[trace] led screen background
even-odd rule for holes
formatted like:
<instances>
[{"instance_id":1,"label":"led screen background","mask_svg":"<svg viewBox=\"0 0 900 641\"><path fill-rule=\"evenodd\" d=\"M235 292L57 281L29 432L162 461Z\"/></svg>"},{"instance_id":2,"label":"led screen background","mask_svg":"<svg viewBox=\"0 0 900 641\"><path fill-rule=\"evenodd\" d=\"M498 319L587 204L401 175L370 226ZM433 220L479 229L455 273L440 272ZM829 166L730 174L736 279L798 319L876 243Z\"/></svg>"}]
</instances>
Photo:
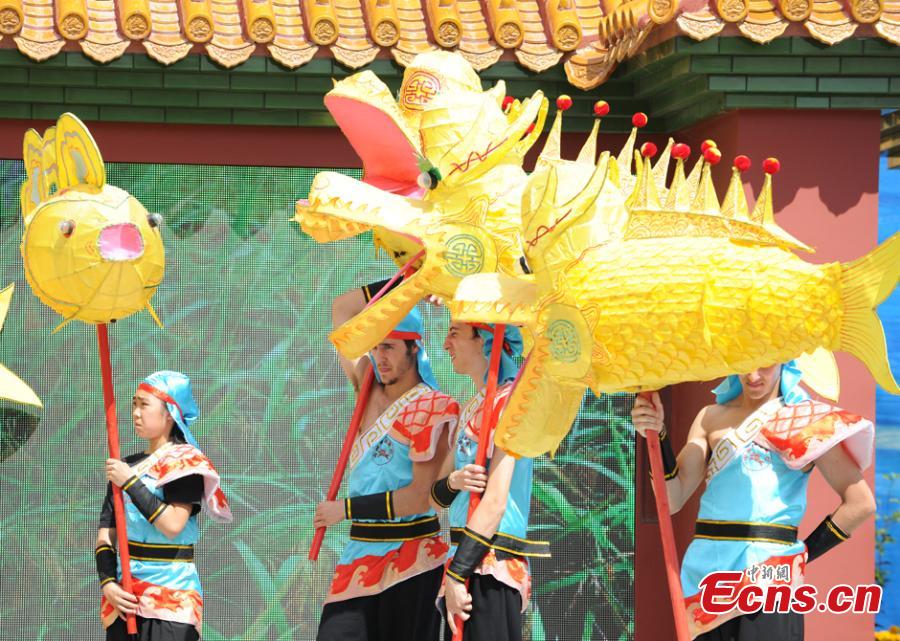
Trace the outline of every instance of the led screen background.
<instances>
[{"instance_id":1,"label":"led screen background","mask_svg":"<svg viewBox=\"0 0 900 641\"><path fill-rule=\"evenodd\" d=\"M138 381L153 370L178 369L191 376L201 411L195 435L220 472L236 518L229 526L203 519L197 558L205 593L204 639L313 639L330 574L348 529L347 524L330 529L318 564L306 561L312 511L326 488L352 406L352 394L327 341L332 297L347 289L392 274L392 263L376 255L367 236L322 246L302 234L291 220L294 201L305 196L317 169L162 165L109 163L108 182L132 192L150 211L163 214L167 272L153 302L166 327L161 331L144 312L110 326L123 453L141 449L130 422L130 399ZM21 161L0 161L0 285L17 284L11 309L0 339L0 361L30 383L46 404L41 412L0 404L0 639L96 639L101 637L93 549L104 486L105 434L94 328L76 322L51 335L61 319L35 299L23 277L19 247L22 231L18 189L25 175ZM633 639L633 436L626 420L632 399L626 395L597 399L588 394L576 426L552 462L544 457L537 463L530 536L551 541L554 559L536 561L533 606L527 614L529 640ZM441 345L449 321L445 310L426 308L427 347L442 389L465 401L472 387L453 373Z\"/></svg>"}]
</instances>

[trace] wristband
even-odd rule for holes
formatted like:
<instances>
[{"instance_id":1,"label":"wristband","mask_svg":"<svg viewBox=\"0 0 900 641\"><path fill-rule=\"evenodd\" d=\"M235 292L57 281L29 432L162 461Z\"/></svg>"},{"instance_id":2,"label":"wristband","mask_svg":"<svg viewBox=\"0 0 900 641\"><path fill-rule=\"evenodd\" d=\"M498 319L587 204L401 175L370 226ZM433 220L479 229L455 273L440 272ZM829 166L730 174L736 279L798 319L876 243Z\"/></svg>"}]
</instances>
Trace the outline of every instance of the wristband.
<instances>
[{"instance_id":1,"label":"wristband","mask_svg":"<svg viewBox=\"0 0 900 641\"><path fill-rule=\"evenodd\" d=\"M661 451L663 465L664 477L666 481L674 479L678 473L678 465L677 460L668 437L667 431L664 427L659 433L659 440ZM649 477L652 479L652 470Z\"/></svg>"},{"instance_id":2,"label":"wristband","mask_svg":"<svg viewBox=\"0 0 900 641\"><path fill-rule=\"evenodd\" d=\"M386 284L392 279L384 279L382 280L376 281L363 286L362 289L367 304ZM402 283L404 279L401 277L395 280L388 289L384 292L383 296L387 294Z\"/></svg>"},{"instance_id":3,"label":"wristband","mask_svg":"<svg viewBox=\"0 0 900 641\"><path fill-rule=\"evenodd\" d=\"M842 531L833 521L829 514L807 537L804 542L807 548L808 554L807 562L810 562L826 553L831 549L850 538L850 535Z\"/></svg>"},{"instance_id":4,"label":"wristband","mask_svg":"<svg viewBox=\"0 0 900 641\"><path fill-rule=\"evenodd\" d=\"M97 572L101 587L110 582L117 580L117 558L116 553L111 546L104 544L98 546L95 551L95 559Z\"/></svg>"},{"instance_id":5,"label":"wristband","mask_svg":"<svg viewBox=\"0 0 900 641\"><path fill-rule=\"evenodd\" d=\"M490 548L490 544L487 539L466 526L462 531L462 537L457 547L455 554L446 571L446 575L457 582L464 583L481 563Z\"/></svg>"},{"instance_id":6,"label":"wristband","mask_svg":"<svg viewBox=\"0 0 900 641\"><path fill-rule=\"evenodd\" d=\"M393 491L386 492L348 498L344 500L345 514L345 518L350 519L393 520L395 517L393 503Z\"/></svg>"},{"instance_id":7,"label":"wristband","mask_svg":"<svg viewBox=\"0 0 900 641\"><path fill-rule=\"evenodd\" d=\"M432 485L431 492L431 496L435 503L444 508L449 507L457 495L461 494L459 490L451 488L448 476L438 480Z\"/></svg>"}]
</instances>

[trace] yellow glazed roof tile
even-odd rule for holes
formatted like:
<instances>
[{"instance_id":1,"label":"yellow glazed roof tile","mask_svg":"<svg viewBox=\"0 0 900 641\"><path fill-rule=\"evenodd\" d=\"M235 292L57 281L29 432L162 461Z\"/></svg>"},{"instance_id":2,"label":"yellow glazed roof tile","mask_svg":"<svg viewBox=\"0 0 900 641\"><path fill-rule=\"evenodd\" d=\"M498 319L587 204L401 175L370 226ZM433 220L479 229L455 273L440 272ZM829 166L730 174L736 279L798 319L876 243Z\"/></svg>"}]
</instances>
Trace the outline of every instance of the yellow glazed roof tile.
<instances>
[{"instance_id":1,"label":"yellow glazed roof tile","mask_svg":"<svg viewBox=\"0 0 900 641\"><path fill-rule=\"evenodd\" d=\"M400 65L408 65L417 54L438 49L457 50L479 71L503 59L513 59L535 73L563 64L569 82L587 90L603 83L618 65L642 49L651 34L665 27L652 42L681 33L699 41L717 35L742 36L759 43L802 32L830 45L858 35L876 35L893 44L900 45L900 0L679 0L479 0L1 0L0 5L0 38L10 36L23 54L39 62L57 55L67 42L77 42L87 56L103 64L122 56L132 42L140 42L151 58L169 65L192 53L204 53L225 68L238 66L254 55L267 55L289 69L307 64L321 49L346 67L359 68L379 57L393 57Z\"/></svg>"}]
</instances>

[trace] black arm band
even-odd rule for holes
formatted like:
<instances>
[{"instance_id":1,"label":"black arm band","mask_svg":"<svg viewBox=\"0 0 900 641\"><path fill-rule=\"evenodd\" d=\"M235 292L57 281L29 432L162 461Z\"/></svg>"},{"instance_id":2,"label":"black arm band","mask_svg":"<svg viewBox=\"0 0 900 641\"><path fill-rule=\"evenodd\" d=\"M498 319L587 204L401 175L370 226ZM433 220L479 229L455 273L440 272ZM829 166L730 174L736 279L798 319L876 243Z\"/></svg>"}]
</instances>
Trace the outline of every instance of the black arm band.
<instances>
[{"instance_id":1,"label":"black arm band","mask_svg":"<svg viewBox=\"0 0 900 641\"><path fill-rule=\"evenodd\" d=\"M449 476L438 480L432 485L431 492L431 496L435 503L440 506L445 508L450 506L456 496L460 494L460 490L455 490L450 487L449 480Z\"/></svg>"},{"instance_id":2,"label":"black arm band","mask_svg":"<svg viewBox=\"0 0 900 641\"><path fill-rule=\"evenodd\" d=\"M137 476L133 476L123 485L122 490L127 492L135 506L148 521L152 524L162 513L168 505L154 494L150 490Z\"/></svg>"},{"instance_id":3,"label":"black arm band","mask_svg":"<svg viewBox=\"0 0 900 641\"><path fill-rule=\"evenodd\" d=\"M116 553L111 546L103 544L97 547L95 553L96 568L101 587L107 583L117 580L117 558Z\"/></svg>"},{"instance_id":4,"label":"black arm band","mask_svg":"<svg viewBox=\"0 0 900 641\"><path fill-rule=\"evenodd\" d=\"M678 467L677 460L668 437L667 431L664 428L659 434L659 439L663 465L664 477L667 481L675 478L678 473ZM652 479L652 470L650 475Z\"/></svg>"},{"instance_id":5,"label":"black arm band","mask_svg":"<svg viewBox=\"0 0 900 641\"><path fill-rule=\"evenodd\" d=\"M348 498L344 501L346 519L362 519L391 520L395 518L393 502L393 492L390 491L386 492Z\"/></svg>"},{"instance_id":6,"label":"black arm band","mask_svg":"<svg viewBox=\"0 0 900 641\"><path fill-rule=\"evenodd\" d=\"M362 289L367 304L386 284L392 279L384 279L363 286ZM392 290L401 284L403 280L403 276L395 280L383 295L387 295Z\"/></svg>"},{"instance_id":7,"label":"black arm band","mask_svg":"<svg viewBox=\"0 0 900 641\"><path fill-rule=\"evenodd\" d=\"M490 549L490 544L487 539L465 526L462 532L463 535L457 547L456 552L446 571L446 575L457 582L464 583L472 575Z\"/></svg>"},{"instance_id":8,"label":"black arm band","mask_svg":"<svg viewBox=\"0 0 900 641\"><path fill-rule=\"evenodd\" d=\"M807 537L804 541L808 551L808 557L807 562L810 562L824 554L834 547L850 538L850 535L842 531L833 521L829 515Z\"/></svg>"}]
</instances>

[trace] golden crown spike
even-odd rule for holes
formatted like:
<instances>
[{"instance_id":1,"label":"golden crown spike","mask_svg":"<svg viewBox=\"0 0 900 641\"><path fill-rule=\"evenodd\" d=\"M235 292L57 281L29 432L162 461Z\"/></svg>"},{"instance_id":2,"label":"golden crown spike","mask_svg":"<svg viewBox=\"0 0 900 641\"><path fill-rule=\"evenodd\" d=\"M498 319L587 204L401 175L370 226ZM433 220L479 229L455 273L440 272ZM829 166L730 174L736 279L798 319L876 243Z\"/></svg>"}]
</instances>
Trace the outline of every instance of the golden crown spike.
<instances>
[{"instance_id":1,"label":"golden crown spike","mask_svg":"<svg viewBox=\"0 0 900 641\"><path fill-rule=\"evenodd\" d=\"M687 145L670 139L654 164L658 149L654 142L643 143L637 152L639 130L648 124L648 118L642 112L632 116L632 131L618 154L605 163L605 181L592 180L582 184L582 189L609 190L615 188L621 189L629 216L621 231L627 237L715 236L812 252L813 250L780 228L774 220L773 201L773 176L781 166L773 157L764 161L765 179L755 207L750 211L741 175L752 166L750 158L741 154L733 160L731 177L724 198L720 200L713 182L713 169L723 157L714 140L703 141L700 154L688 175L684 169L692 151ZM594 166L597 154L597 138L601 118L609 112L609 105L603 100L594 105L595 123L575 161L564 161L561 157L562 114L572 106L572 99L562 94L557 100L557 112L539 161L552 164L559 162ZM667 181L672 158L675 162L671 180ZM552 180L558 182L566 177L553 172ZM595 202L598 194L588 194L588 201ZM598 202L615 202L608 195Z\"/></svg>"}]
</instances>

